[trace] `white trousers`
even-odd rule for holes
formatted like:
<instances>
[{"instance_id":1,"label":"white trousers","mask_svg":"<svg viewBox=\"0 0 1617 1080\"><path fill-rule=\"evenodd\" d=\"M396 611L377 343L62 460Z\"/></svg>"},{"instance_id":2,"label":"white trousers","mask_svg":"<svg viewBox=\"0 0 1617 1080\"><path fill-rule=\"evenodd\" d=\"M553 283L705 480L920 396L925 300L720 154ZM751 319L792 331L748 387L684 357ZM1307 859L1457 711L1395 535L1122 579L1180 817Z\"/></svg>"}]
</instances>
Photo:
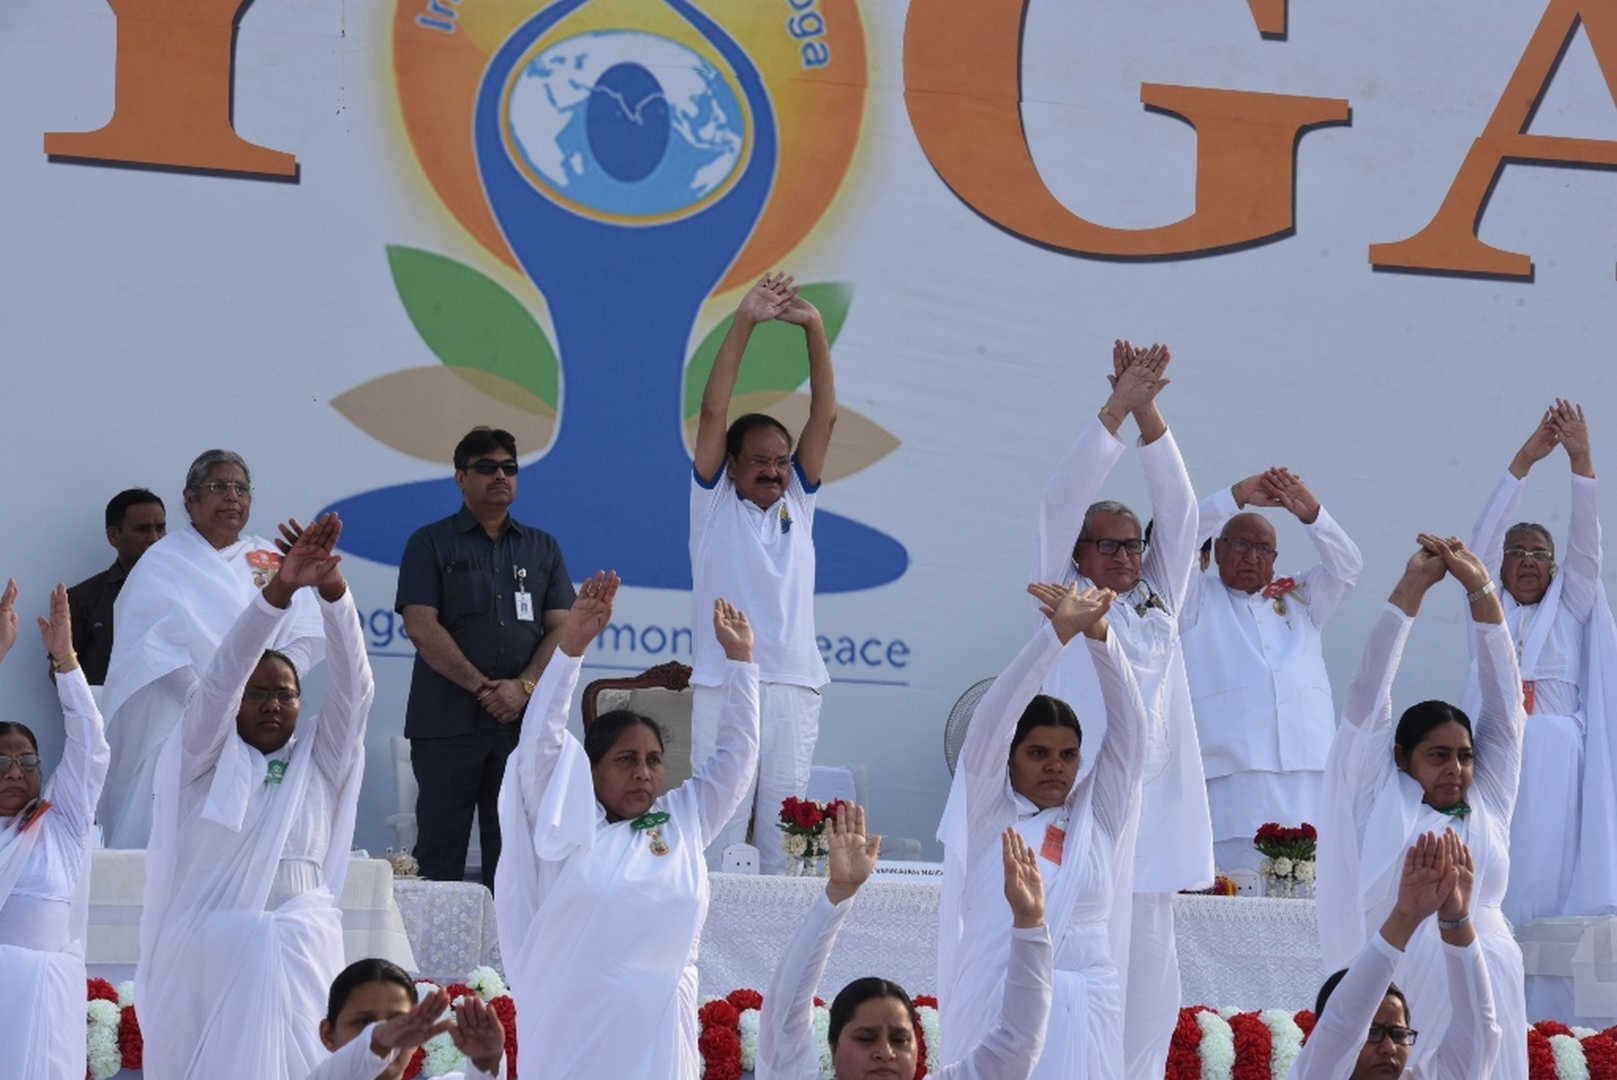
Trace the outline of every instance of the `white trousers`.
<instances>
[{"instance_id":1,"label":"white trousers","mask_svg":"<svg viewBox=\"0 0 1617 1080\"><path fill-rule=\"evenodd\" d=\"M1124 1015L1124 1074L1127 1080L1161 1080L1165 1073L1169 1044L1178 1019L1181 996L1180 976L1174 929L1173 894L1134 893Z\"/></svg>"},{"instance_id":2,"label":"white trousers","mask_svg":"<svg viewBox=\"0 0 1617 1080\"><path fill-rule=\"evenodd\" d=\"M808 785L818 733L821 694L803 686L765 682L760 684L760 747L757 774L741 806L707 849L709 869L720 870L726 846L748 840L749 823L757 817L750 841L759 849L759 867L763 874L783 874L786 864L779 831L775 826L781 803L789 796L803 797ZM713 754L723 693L720 687L692 686L691 760L693 770Z\"/></svg>"},{"instance_id":3,"label":"white trousers","mask_svg":"<svg viewBox=\"0 0 1617 1080\"><path fill-rule=\"evenodd\" d=\"M1541 918L1579 913L1565 911L1581 827L1581 785L1584 732L1579 717L1559 715L1528 715L1526 724L1518 798L1511 826L1510 877L1503 904L1505 915L1516 928Z\"/></svg>"}]
</instances>

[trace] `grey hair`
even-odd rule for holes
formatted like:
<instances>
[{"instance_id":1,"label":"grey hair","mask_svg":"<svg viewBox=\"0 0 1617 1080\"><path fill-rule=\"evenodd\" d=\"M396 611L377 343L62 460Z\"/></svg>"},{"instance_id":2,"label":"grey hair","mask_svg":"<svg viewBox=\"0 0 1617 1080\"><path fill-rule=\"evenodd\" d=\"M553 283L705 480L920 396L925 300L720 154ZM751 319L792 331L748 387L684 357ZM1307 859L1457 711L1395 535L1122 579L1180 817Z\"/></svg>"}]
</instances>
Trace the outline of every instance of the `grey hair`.
<instances>
[{"instance_id":1,"label":"grey hair","mask_svg":"<svg viewBox=\"0 0 1617 1080\"><path fill-rule=\"evenodd\" d=\"M215 448L204 451L193 461L188 470L184 490L188 492L199 492L211 469L219 465L233 465L242 469L246 483L251 484L250 468L241 456L233 451Z\"/></svg>"},{"instance_id":2,"label":"grey hair","mask_svg":"<svg viewBox=\"0 0 1617 1080\"><path fill-rule=\"evenodd\" d=\"M1133 520L1138 531L1141 529L1141 523L1136 513L1124 503L1113 500L1103 500L1091 504L1085 512L1078 539L1087 539L1090 535L1090 526L1093 517L1098 514L1108 514L1125 516Z\"/></svg>"},{"instance_id":3,"label":"grey hair","mask_svg":"<svg viewBox=\"0 0 1617 1080\"><path fill-rule=\"evenodd\" d=\"M1542 536L1549 548L1553 560L1555 553L1555 545L1553 537L1547 527L1535 522L1522 521L1512 525L1505 534L1507 541L1510 535L1518 532L1531 531Z\"/></svg>"}]
</instances>

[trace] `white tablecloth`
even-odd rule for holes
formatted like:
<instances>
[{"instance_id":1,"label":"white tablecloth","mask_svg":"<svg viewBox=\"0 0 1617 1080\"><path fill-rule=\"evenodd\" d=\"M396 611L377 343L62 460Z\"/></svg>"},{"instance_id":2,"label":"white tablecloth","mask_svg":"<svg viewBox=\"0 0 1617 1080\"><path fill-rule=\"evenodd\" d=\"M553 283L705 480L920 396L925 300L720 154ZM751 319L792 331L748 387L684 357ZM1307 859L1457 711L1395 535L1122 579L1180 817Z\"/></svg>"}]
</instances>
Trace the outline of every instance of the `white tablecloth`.
<instances>
[{"instance_id":1,"label":"white tablecloth","mask_svg":"<svg viewBox=\"0 0 1617 1080\"><path fill-rule=\"evenodd\" d=\"M492 893L479 882L441 882L402 877L393 879L392 889L418 965L412 972L442 985L463 980L474 968L485 965L501 968Z\"/></svg>"},{"instance_id":2,"label":"white tablecloth","mask_svg":"<svg viewBox=\"0 0 1617 1080\"><path fill-rule=\"evenodd\" d=\"M139 953L139 922L144 881L145 852L141 850L96 850L92 855L86 953L88 974L117 983L132 978ZM388 959L413 972L417 969L406 926L394 897L392 868L385 860L356 858L351 861L341 905L347 962L372 956Z\"/></svg>"},{"instance_id":3,"label":"white tablecloth","mask_svg":"<svg viewBox=\"0 0 1617 1080\"><path fill-rule=\"evenodd\" d=\"M1313 901L1184 895L1176 899L1177 932L1184 1005L1310 1008L1322 978ZM715 874L711 876L712 900L704 931L699 963L701 996L717 996L742 987L763 990L797 923L825 882L816 879ZM860 890L818 993L828 1000L846 983L861 976L878 975L898 982L913 994L935 994L939 882L872 880Z\"/></svg>"}]
</instances>

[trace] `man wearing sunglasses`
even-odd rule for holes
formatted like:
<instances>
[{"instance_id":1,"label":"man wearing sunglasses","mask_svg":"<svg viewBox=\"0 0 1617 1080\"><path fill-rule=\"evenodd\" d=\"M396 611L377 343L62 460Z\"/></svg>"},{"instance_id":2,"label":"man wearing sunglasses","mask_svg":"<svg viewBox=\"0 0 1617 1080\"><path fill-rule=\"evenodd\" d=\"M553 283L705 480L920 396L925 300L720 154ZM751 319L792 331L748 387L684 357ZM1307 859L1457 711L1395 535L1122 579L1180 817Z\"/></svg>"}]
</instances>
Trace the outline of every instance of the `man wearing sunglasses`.
<instances>
[{"instance_id":1,"label":"man wearing sunglasses","mask_svg":"<svg viewBox=\"0 0 1617 1080\"><path fill-rule=\"evenodd\" d=\"M1601 581L1603 553L1589 431L1581 405L1557 398L1513 458L1478 521L1472 536L1473 550L1490 565L1497 565L1507 623L1518 650L1527 719L1518 803L1511 825L1511 874L1503 910L1516 926L1550 916L1595 915L1617 910L1617 754L1613 747L1612 723L1617 721L1617 632ZM1565 450L1571 471L1570 514L1564 557L1558 564L1555 540L1546 526L1516 520L1528 471L1558 446ZM1480 696L1474 663L1460 702L1469 711Z\"/></svg>"},{"instance_id":2,"label":"man wearing sunglasses","mask_svg":"<svg viewBox=\"0 0 1617 1080\"><path fill-rule=\"evenodd\" d=\"M1125 1074L1130 1079L1162 1076L1181 995L1173 925L1173 896L1181 889L1207 887L1213 880L1212 835L1177 621L1197 558L1197 502L1182 458L1156 403L1171 355L1165 346L1138 348L1120 340L1114 344L1111 394L1059 465L1040 504L1037 560L1033 580L1103 586L1117 593L1107 618L1136 674L1153 733L1142 791L1140 821L1151 822L1152 838L1133 852L1131 939L1126 965ZM1069 704L1080 718L1087 745L1101 745L1106 716L1098 677L1086 651L1067 652L1046 680L1044 692ZM1123 502L1097 501L1102 483L1126 450L1117 433L1130 414L1139 428L1139 454L1155 520L1150 544L1144 542L1139 517Z\"/></svg>"},{"instance_id":3,"label":"man wearing sunglasses","mask_svg":"<svg viewBox=\"0 0 1617 1080\"><path fill-rule=\"evenodd\" d=\"M255 496L250 471L242 455L226 449L207 449L188 468L183 493L187 522L147 548L131 569L114 606L112 651L101 705L112 750L112 765L101 797L99 815L108 848L146 848L151 826L154 770L163 741L178 723L200 678L228 630L257 593L273 578L283 558L272 540L246 531ZM325 639L318 607L310 596L299 595L272 643L304 678L325 658Z\"/></svg>"},{"instance_id":4,"label":"man wearing sunglasses","mask_svg":"<svg viewBox=\"0 0 1617 1080\"><path fill-rule=\"evenodd\" d=\"M455 479L465 501L454 514L418 529L408 541L400 562L396 606L416 650L403 734L411 741L412 767L418 784L416 857L422 876L436 881L463 879L474 812L478 819L482 880L492 888L500 847L497 800L507 758L517 744L523 711L557 640L557 632L575 596L558 542L549 533L514 520L509 509L517 494L519 473L514 436L503 430L479 427L466 434L453 451Z\"/></svg>"},{"instance_id":5,"label":"man wearing sunglasses","mask_svg":"<svg viewBox=\"0 0 1617 1080\"><path fill-rule=\"evenodd\" d=\"M1317 822L1326 759L1334 733L1336 716L1320 633L1360 577L1363 561L1358 547L1306 486L1286 469L1274 468L1245 479L1202 500L1198 513L1200 537L1217 537L1211 550L1217 571L1195 575L1179 620L1212 817L1216 864L1220 869L1256 868L1262 856L1253 846L1254 833L1266 822ZM1298 518L1321 561L1294 575L1276 578L1277 532L1264 516L1243 507L1280 507Z\"/></svg>"}]
</instances>

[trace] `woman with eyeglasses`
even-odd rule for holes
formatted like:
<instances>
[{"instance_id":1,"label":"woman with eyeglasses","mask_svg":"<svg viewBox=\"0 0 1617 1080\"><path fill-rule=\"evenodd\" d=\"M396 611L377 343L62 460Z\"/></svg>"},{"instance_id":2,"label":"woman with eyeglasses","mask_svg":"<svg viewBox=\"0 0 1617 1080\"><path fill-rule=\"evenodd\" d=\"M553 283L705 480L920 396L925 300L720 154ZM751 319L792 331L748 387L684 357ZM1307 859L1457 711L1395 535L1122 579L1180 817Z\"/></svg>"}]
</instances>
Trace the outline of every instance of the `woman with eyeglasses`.
<instances>
[{"instance_id":1,"label":"woman with eyeglasses","mask_svg":"<svg viewBox=\"0 0 1617 1080\"><path fill-rule=\"evenodd\" d=\"M345 960L340 909L363 768L365 727L374 689L358 612L334 551L342 525L330 512L309 526L287 552L278 570L228 630L157 762L151 844L147 851L136 988L142 1011L145 1073L168 1080L205 1080L249 1076L256 1080L302 1080L328 1053L316 1037L329 986ZM295 593L306 588L316 593L330 656L330 685L318 713L303 715L298 672L286 656L269 647L285 624Z\"/></svg>"},{"instance_id":2,"label":"woman with eyeglasses","mask_svg":"<svg viewBox=\"0 0 1617 1080\"><path fill-rule=\"evenodd\" d=\"M37 620L53 670L64 720L65 743L61 761L47 782L43 778L35 733L19 721L0 722L0 1046L8 1062L7 1075L18 1080L82 1080L86 1072L84 939L87 913L88 857L93 835L94 809L108 768L109 754L101 717L73 649L67 589L59 584L51 594L50 617ZM18 635L17 584L10 580L0 596L0 660L10 651Z\"/></svg>"},{"instance_id":3,"label":"woman with eyeglasses","mask_svg":"<svg viewBox=\"0 0 1617 1080\"><path fill-rule=\"evenodd\" d=\"M1500 908L1510 876L1509 830L1516 803L1525 717L1514 647L1494 585L1483 562L1458 539L1420 534L1418 547L1374 626L1347 694L1327 764L1318 855L1318 922L1326 968L1341 966L1366 943L1398 902L1400 855L1423 834L1453 828L1473 856L1475 882L1468 916L1457 921L1473 923L1493 989L1501 1029L1517 1034L1502 1048L1494 1073L1503 1080L1527 1080L1526 1042L1518 1036L1527 1026L1522 953ZM1482 692L1475 725L1466 712L1445 701L1423 701L1408 707L1394 723L1391 691L1403 649L1426 592L1448 574L1456 578L1468 599ZM1432 1047L1443 1043L1451 1016L1439 927L1428 923L1415 931L1397 967L1397 979L1427 1035L1410 1053L1411 1063L1425 1069Z\"/></svg>"},{"instance_id":4,"label":"woman with eyeglasses","mask_svg":"<svg viewBox=\"0 0 1617 1080\"><path fill-rule=\"evenodd\" d=\"M753 633L746 616L721 599L715 601L712 626L725 655L721 721L715 750L683 785L665 791L663 733L652 719L625 709L598 715L580 741L567 731L569 707L586 649L608 624L619 581L616 574L602 572L584 583L560 630L558 648L540 677L501 787L498 811L506 841L497 871L495 901L501 952L517 1009L518 1043L523 1049L522 1080L598 1077L696 1080L702 1063L697 1044L697 953L710 895L704 850L744 800L757 763L759 712L758 668L752 661Z\"/></svg>"},{"instance_id":5,"label":"woman with eyeglasses","mask_svg":"<svg viewBox=\"0 0 1617 1080\"><path fill-rule=\"evenodd\" d=\"M829 824L829 880L785 949L764 999L759 1022L756 1080L818 1080L821 1074L813 1020L814 996L855 895L872 873L880 851L880 837L866 837L864 807L844 804ZM944 1064L942 1046L928 1046L928 1077L938 1080L1027 1080L1040 1054L1051 1007L1051 938L1044 921L1045 896L1038 857L1015 828L1006 828L1000 838L1001 890L1011 921L1007 968L999 973L1006 986L991 1029L959 1060ZM835 1080L881 1077L912 1079L917 1071L917 1016L908 993L883 977L864 977L845 985L830 1004L828 1038Z\"/></svg>"},{"instance_id":6,"label":"woman with eyeglasses","mask_svg":"<svg viewBox=\"0 0 1617 1080\"><path fill-rule=\"evenodd\" d=\"M153 776L159 751L177 722L226 632L274 573L282 558L273 540L246 532L253 503L252 477L244 458L232 451L214 448L199 455L188 468L183 491L188 524L174 529L144 553L121 588L115 609L113 646L102 701L114 757L98 812L107 848L146 848L152 821ZM291 611L272 643L304 677L325 658L320 613L311 595L295 596Z\"/></svg>"},{"instance_id":7,"label":"woman with eyeglasses","mask_svg":"<svg viewBox=\"0 0 1617 1080\"><path fill-rule=\"evenodd\" d=\"M1489 978L1469 915L1475 868L1469 850L1451 828L1440 835L1424 832L1406 852L1393 911L1349 967L1325 980L1315 1005L1316 1025L1289 1075L1292 1080L1370 1080L1409 1077L1424 1080L1488 1080L1502 1041ZM1451 1021L1423 1065L1409 1068L1410 1051L1417 1043L1415 1017L1403 992L1391 982L1394 970L1414 935L1435 914L1442 944L1440 981L1445 981Z\"/></svg>"},{"instance_id":8,"label":"woman with eyeglasses","mask_svg":"<svg viewBox=\"0 0 1617 1080\"><path fill-rule=\"evenodd\" d=\"M962 1058L985 1038L1000 1011L1013 944L1001 891L1001 833L1013 827L1037 856L1049 900L1047 916L1054 945L1054 1000L1047 1038L1034 1075L1042 1080L1114 1080L1124 1075L1124 965L1127 957L1134 844L1146 758L1161 753L1162 725L1144 708L1129 661L1108 621L1112 591L1035 583L1028 587L1047 620L981 699L967 732L938 834L946 849L940 911L938 986L945 1060ZM1108 727L1093 769L1080 777L1083 729L1069 704L1037 692L1072 641L1080 636L1099 679Z\"/></svg>"},{"instance_id":9,"label":"woman with eyeglasses","mask_svg":"<svg viewBox=\"0 0 1617 1080\"><path fill-rule=\"evenodd\" d=\"M1471 547L1491 566L1497 565L1505 615L1518 651L1525 708L1531 717L1525 737L1518 811L1512 823L1513 873L1503 909L1515 925L1560 915L1589 915L1617 908L1617 764L1612 727L1617 721L1617 628L1601 581L1603 552L1589 430L1581 406L1557 398L1513 458L1474 528ZM1516 519L1529 470L1558 446L1565 450L1570 469L1570 518L1559 563L1554 539L1546 526ZM1480 689L1473 669L1461 705L1472 708Z\"/></svg>"}]
</instances>

